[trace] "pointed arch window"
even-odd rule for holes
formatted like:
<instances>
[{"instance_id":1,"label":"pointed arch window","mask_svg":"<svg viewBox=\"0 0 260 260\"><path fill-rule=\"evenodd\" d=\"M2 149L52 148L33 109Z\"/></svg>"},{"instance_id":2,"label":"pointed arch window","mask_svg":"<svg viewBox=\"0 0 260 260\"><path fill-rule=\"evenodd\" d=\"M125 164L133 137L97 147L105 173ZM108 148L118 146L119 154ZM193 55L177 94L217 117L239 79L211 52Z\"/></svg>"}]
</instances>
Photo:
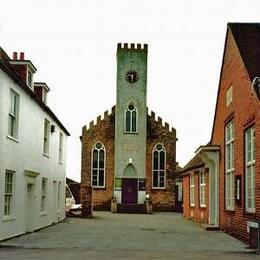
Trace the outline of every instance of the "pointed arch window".
<instances>
[{"instance_id":1,"label":"pointed arch window","mask_svg":"<svg viewBox=\"0 0 260 260\"><path fill-rule=\"evenodd\" d=\"M101 143L96 143L93 148L92 151L92 172L91 177L92 185L93 187L104 188L105 186L105 168L106 154L104 145Z\"/></svg>"},{"instance_id":2,"label":"pointed arch window","mask_svg":"<svg viewBox=\"0 0 260 260\"><path fill-rule=\"evenodd\" d=\"M132 104L129 104L129 105L125 113L125 129L126 133L136 133L137 131L137 115L138 115L136 107Z\"/></svg>"},{"instance_id":3,"label":"pointed arch window","mask_svg":"<svg viewBox=\"0 0 260 260\"><path fill-rule=\"evenodd\" d=\"M153 163L152 168L152 185L154 189L163 189L165 188L166 176L166 152L165 147L161 144L156 144L153 149L153 154L152 159Z\"/></svg>"}]
</instances>

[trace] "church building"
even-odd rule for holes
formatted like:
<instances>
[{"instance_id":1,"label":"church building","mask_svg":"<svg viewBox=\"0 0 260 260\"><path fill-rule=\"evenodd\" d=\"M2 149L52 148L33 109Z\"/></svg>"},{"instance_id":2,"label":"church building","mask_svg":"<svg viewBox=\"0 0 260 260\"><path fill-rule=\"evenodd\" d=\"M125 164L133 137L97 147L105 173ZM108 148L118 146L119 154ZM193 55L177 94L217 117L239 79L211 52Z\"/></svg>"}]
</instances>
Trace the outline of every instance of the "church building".
<instances>
[{"instance_id":1,"label":"church building","mask_svg":"<svg viewBox=\"0 0 260 260\"><path fill-rule=\"evenodd\" d=\"M107 110L102 117L98 116L95 124L91 121L89 127L83 126L81 139L82 145L81 197L82 207L82 217L91 215L92 210L111 210L111 205L115 205L114 212L145 212L145 201L149 201L151 207L156 211L175 211L178 190L175 185L176 169L176 129L170 128L168 123L163 124L160 117L156 118L154 112L148 113L147 102L147 60L148 46L139 44L117 44L117 81L116 104L110 114Z\"/></svg>"}]
</instances>

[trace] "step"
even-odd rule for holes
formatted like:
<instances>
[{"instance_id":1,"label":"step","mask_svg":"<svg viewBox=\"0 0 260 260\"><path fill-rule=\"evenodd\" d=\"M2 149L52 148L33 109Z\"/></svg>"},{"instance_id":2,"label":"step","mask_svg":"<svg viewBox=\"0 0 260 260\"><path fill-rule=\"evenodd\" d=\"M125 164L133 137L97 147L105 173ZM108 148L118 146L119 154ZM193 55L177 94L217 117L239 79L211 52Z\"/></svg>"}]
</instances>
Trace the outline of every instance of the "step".
<instances>
[{"instance_id":1,"label":"step","mask_svg":"<svg viewBox=\"0 0 260 260\"><path fill-rule=\"evenodd\" d=\"M146 212L145 204L124 204L121 203L117 204L117 213L124 213L141 214L145 214Z\"/></svg>"}]
</instances>

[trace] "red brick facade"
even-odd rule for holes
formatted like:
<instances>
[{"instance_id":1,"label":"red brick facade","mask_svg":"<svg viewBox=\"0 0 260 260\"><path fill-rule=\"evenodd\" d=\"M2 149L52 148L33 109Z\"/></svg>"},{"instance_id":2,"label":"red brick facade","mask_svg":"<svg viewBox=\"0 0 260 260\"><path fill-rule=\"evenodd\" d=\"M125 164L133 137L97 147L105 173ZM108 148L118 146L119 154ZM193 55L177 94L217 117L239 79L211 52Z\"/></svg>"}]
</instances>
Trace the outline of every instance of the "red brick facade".
<instances>
[{"instance_id":1,"label":"red brick facade","mask_svg":"<svg viewBox=\"0 0 260 260\"><path fill-rule=\"evenodd\" d=\"M241 54L244 50L239 49L236 39L232 32L232 28L228 27L221 74L214 121L211 144L220 146L219 189L219 208L220 214L219 218L220 224L220 228L233 235L245 241L249 242L249 233L247 233L247 221L260 221L260 103L255 94L253 94L251 85L252 79L249 74L248 67L245 66L245 60L242 59ZM234 175L241 177L241 199L240 203L235 203L234 210L227 210L225 204L225 125L232 120L234 124ZM255 127L255 181L255 213L247 213L245 206L245 132L251 126ZM226 91L233 85L233 101L226 107ZM252 47L257 43L251 40ZM247 51L252 52L251 48Z\"/></svg>"},{"instance_id":2,"label":"red brick facade","mask_svg":"<svg viewBox=\"0 0 260 260\"><path fill-rule=\"evenodd\" d=\"M175 211L175 195L176 149L176 132L174 128L170 129L168 124L163 125L161 119L155 120L155 115L152 111L152 114L147 116L147 136L146 183L146 193L149 193L155 211ZM96 142L100 142L105 146L106 154L105 187L106 188L93 188L92 199L94 209L106 210L110 210L114 187L114 157L115 123L115 108L113 107L111 115L105 112L103 120L99 116L95 125L91 121L89 129L84 126L81 139L82 143L82 164L81 183L82 187L91 185L91 154L93 146ZM156 190L152 189L152 151L155 144L159 143L159 142L164 144L166 151L166 189L162 190ZM81 199L83 204L86 197L82 194Z\"/></svg>"},{"instance_id":3,"label":"red brick facade","mask_svg":"<svg viewBox=\"0 0 260 260\"><path fill-rule=\"evenodd\" d=\"M207 171L205 173L205 183L206 181L205 190L205 197L206 201L205 202L206 206L201 206L200 201L200 191L199 176L199 172L196 168L196 170L192 170L187 172L183 177L183 215L185 218L193 220L200 223L207 224L208 224L209 210L209 198L208 194L209 190L209 175ZM190 198L190 175L194 173L194 191L195 205L193 206L191 205Z\"/></svg>"}]
</instances>

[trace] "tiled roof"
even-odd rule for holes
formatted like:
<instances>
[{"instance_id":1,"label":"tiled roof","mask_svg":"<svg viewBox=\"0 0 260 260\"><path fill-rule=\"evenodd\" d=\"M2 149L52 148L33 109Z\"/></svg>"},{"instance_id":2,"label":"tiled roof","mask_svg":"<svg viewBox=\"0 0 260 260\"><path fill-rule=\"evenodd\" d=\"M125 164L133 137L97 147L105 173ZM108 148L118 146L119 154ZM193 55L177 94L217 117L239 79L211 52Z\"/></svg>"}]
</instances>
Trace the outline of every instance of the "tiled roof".
<instances>
[{"instance_id":1,"label":"tiled roof","mask_svg":"<svg viewBox=\"0 0 260 260\"><path fill-rule=\"evenodd\" d=\"M68 131L59 120L49 107L37 97L33 91L25 84L16 72L15 72L10 63L10 59L9 57L4 50L0 47L0 69L1 69L13 79L28 95L32 97L35 102L55 121L68 136L70 135Z\"/></svg>"},{"instance_id":2,"label":"tiled roof","mask_svg":"<svg viewBox=\"0 0 260 260\"><path fill-rule=\"evenodd\" d=\"M228 26L230 29L233 35L239 50L241 56L248 73L251 80L252 81L256 76L260 76L260 23L229 23Z\"/></svg>"},{"instance_id":3,"label":"tiled roof","mask_svg":"<svg viewBox=\"0 0 260 260\"><path fill-rule=\"evenodd\" d=\"M199 168L204 167L205 164L204 163L198 154L196 154L183 168L180 172L180 174L183 174L194 169L195 169Z\"/></svg>"}]
</instances>

